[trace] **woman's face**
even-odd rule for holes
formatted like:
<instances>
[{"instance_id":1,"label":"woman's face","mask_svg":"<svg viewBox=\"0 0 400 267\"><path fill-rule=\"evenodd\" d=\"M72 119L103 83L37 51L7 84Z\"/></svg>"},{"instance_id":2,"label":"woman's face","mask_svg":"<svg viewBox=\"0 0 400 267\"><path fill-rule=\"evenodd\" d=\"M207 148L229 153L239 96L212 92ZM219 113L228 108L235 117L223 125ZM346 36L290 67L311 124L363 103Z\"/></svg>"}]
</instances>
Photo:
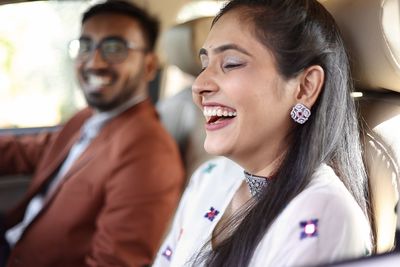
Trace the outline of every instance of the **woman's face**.
<instances>
[{"instance_id":1,"label":"woman's face","mask_svg":"<svg viewBox=\"0 0 400 267\"><path fill-rule=\"evenodd\" d=\"M194 101L203 112L206 119L205 128L207 133L204 145L207 152L211 154L227 156L255 174L270 175L264 170L285 151L285 139L292 125L289 112L295 103L293 92L298 85L296 79L286 80L278 73L272 53L253 36L251 26L240 21L239 10L235 10L227 13L220 18L212 28L200 52L200 58L203 66L203 70L195 81L192 88Z\"/></svg>"}]
</instances>

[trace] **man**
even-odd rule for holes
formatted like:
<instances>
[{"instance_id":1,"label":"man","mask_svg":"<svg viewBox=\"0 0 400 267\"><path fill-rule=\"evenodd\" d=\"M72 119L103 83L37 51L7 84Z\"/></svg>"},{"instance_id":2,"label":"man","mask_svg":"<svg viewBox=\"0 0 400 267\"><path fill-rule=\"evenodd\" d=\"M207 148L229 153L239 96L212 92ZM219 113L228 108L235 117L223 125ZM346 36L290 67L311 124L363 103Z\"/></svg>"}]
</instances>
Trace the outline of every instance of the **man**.
<instances>
[{"instance_id":1,"label":"man","mask_svg":"<svg viewBox=\"0 0 400 267\"><path fill-rule=\"evenodd\" d=\"M33 179L27 193L17 207L5 214L3 222L3 245L11 248L6 266L41 267L66 266L70 267L89 266L145 266L151 264L179 198L184 180L183 168L176 145L161 125L154 109L147 97L147 84L154 76L157 64L154 48L158 32L158 22L141 9L122 1L110 1L92 7L83 15L80 39L72 43L78 50L76 65L78 79L89 107L76 114L57 133L17 138L13 136L0 136L0 174L33 172Z\"/></svg>"}]
</instances>

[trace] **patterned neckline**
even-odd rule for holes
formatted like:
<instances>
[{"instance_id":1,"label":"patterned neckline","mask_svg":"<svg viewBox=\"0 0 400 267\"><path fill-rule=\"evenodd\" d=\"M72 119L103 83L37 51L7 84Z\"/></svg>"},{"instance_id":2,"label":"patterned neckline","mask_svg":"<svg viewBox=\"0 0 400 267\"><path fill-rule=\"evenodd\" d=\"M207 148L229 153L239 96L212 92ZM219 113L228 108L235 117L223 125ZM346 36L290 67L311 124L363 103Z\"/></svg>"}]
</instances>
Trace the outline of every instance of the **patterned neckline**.
<instances>
[{"instance_id":1,"label":"patterned neckline","mask_svg":"<svg viewBox=\"0 0 400 267\"><path fill-rule=\"evenodd\" d=\"M259 176L251 174L244 170L245 180L248 185L250 192L252 196L258 198L260 197L262 192L266 187L269 183L269 178L267 177Z\"/></svg>"}]
</instances>

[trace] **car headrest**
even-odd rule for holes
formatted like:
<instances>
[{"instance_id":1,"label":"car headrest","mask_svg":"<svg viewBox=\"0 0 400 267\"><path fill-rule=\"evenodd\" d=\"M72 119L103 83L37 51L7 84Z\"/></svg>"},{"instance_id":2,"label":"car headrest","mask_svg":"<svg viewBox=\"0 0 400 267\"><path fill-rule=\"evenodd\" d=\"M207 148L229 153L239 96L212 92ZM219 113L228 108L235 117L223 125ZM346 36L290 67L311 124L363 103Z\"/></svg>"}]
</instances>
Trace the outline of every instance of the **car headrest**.
<instances>
[{"instance_id":1,"label":"car headrest","mask_svg":"<svg viewBox=\"0 0 400 267\"><path fill-rule=\"evenodd\" d=\"M321 0L320 2L327 8L334 17L341 30L343 38L350 53L351 57L354 78L358 88L366 90L376 90L385 89L400 92L400 0Z\"/></svg>"},{"instance_id":2,"label":"car headrest","mask_svg":"<svg viewBox=\"0 0 400 267\"><path fill-rule=\"evenodd\" d=\"M165 53L166 60L168 64L176 65L178 67L184 72L192 75L197 76L201 69L201 65L198 54L199 50L202 46L206 38L210 28L213 17L200 17L175 26L167 30L162 36L161 44Z\"/></svg>"},{"instance_id":3,"label":"car headrest","mask_svg":"<svg viewBox=\"0 0 400 267\"><path fill-rule=\"evenodd\" d=\"M161 37L161 45L165 53L166 63L176 66L186 73L194 76L198 75L201 69L201 65L198 54L207 36L211 26L212 21L215 16L226 3L226 0L198 0L196 1L189 1L180 9L176 17L176 25L166 31Z\"/></svg>"}]
</instances>

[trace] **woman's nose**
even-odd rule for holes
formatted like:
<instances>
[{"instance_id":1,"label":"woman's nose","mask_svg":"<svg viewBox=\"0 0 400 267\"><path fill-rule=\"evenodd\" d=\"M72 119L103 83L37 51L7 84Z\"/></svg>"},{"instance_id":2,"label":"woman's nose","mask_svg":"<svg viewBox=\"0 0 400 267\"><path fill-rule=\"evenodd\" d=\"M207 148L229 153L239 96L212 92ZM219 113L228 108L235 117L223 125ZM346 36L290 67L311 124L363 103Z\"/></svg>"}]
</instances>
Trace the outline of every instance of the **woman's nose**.
<instances>
[{"instance_id":1,"label":"woman's nose","mask_svg":"<svg viewBox=\"0 0 400 267\"><path fill-rule=\"evenodd\" d=\"M192 91L194 94L201 95L213 93L217 91L218 87L216 83L212 77L211 78L210 72L206 69L199 74L192 85Z\"/></svg>"}]
</instances>

